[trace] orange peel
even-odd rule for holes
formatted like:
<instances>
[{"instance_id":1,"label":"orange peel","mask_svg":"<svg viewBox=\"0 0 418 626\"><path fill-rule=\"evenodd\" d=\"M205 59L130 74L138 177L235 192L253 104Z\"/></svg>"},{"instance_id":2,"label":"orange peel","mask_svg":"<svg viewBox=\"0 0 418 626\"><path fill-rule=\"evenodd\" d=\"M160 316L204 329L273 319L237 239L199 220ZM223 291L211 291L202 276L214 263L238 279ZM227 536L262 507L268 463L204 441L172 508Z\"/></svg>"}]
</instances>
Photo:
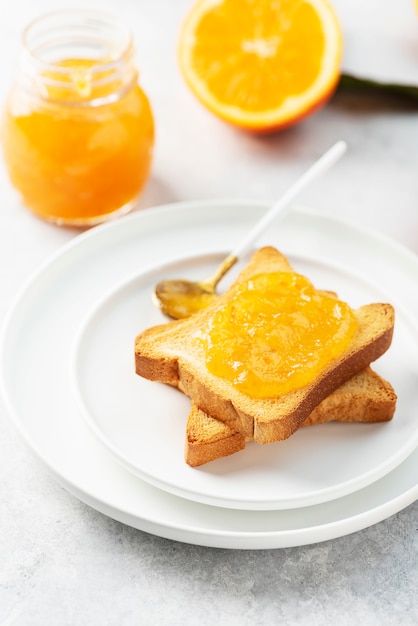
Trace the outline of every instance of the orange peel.
<instances>
[{"instance_id":1,"label":"orange peel","mask_svg":"<svg viewBox=\"0 0 418 626\"><path fill-rule=\"evenodd\" d=\"M190 9L181 28L179 42L179 61L181 72L190 89L205 107L220 118L234 125L255 132L266 132L281 129L297 122L316 110L330 98L340 78L343 41L342 30L335 11L327 0L198 0Z\"/></svg>"}]
</instances>

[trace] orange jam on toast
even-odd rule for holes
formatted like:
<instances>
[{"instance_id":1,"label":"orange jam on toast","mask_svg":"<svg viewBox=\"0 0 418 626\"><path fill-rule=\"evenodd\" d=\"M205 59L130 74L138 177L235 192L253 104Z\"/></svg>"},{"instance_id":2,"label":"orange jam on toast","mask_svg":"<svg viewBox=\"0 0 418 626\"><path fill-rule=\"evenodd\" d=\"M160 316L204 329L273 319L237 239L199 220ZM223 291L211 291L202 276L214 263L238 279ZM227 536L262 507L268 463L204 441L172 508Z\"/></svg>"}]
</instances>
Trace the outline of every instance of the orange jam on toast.
<instances>
[{"instance_id":1,"label":"orange jam on toast","mask_svg":"<svg viewBox=\"0 0 418 626\"><path fill-rule=\"evenodd\" d=\"M255 398L277 397L307 385L332 361L347 349L357 328L357 323L354 313L346 303L329 294L317 290L307 278L292 272L274 272L257 275L233 288L233 295L213 315L203 337L208 370L213 374L229 381L245 394Z\"/></svg>"}]
</instances>

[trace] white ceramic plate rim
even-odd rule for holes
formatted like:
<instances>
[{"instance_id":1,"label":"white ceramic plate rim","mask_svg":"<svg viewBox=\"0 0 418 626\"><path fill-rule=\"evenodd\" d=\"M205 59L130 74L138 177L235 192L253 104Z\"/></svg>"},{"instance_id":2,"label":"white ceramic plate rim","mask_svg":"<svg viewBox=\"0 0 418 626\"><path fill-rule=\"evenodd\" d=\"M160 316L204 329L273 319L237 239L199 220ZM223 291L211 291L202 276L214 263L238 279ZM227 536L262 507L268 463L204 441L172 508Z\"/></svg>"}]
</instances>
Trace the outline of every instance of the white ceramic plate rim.
<instances>
[{"instance_id":1,"label":"white ceramic plate rim","mask_svg":"<svg viewBox=\"0 0 418 626\"><path fill-rule=\"evenodd\" d=\"M28 291L44 280L47 273L56 270L59 276L62 262L74 263L73 257L89 246L106 245L120 234L125 235L144 221L165 218L178 212L214 211L221 206L229 218L231 213L241 209L247 222L249 214L254 221L261 210L267 210L268 205L244 199L219 199L221 200L179 203L146 210L96 228L77 237L46 261L21 288L10 308L3 325L1 340L1 391L14 425L30 449L53 475L60 484L81 500L110 517L144 531L176 540L214 547L248 549L265 549L287 547L327 540L354 532L379 522L414 502L418 497L418 482L416 476L418 464L418 451L414 452L395 470L369 487L338 500L338 514L333 503L287 512L291 519L286 527L281 527L282 513L231 511L183 501L150 486L126 472L105 452L97 458L97 473L77 475L73 465L65 466L50 450L46 452L37 432L33 433L25 426L24 417L16 401L8 374L8 358L13 352L14 344L9 345L9 334L18 328ZM416 256L399 244L380 234L353 224L347 220L331 217L312 209L298 209L298 213L304 218L317 220L337 230L343 228L349 231L351 237L373 243L384 257L389 253L397 258L397 271L404 270L411 284L418 282L418 262ZM97 453L94 440L85 443L90 454ZM272 528L264 528L265 517L273 518ZM126 488L126 493L118 494L118 488ZM242 529L242 522L246 522L247 527Z\"/></svg>"},{"instance_id":2,"label":"white ceramic plate rim","mask_svg":"<svg viewBox=\"0 0 418 626\"><path fill-rule=\"evenodd\" d=\"M94 434L114 457L127 469L143 480L172 494L206 504L251 510L270 510L311 506L344 496L368 485L388 473L404 460L418 445L418 423L413 432L406 435L402 446L393 449L392 453L380 460L375 466L358 472L355 466L352 476L330 486L319 485L308 490L291 493L291 489L285 491L286 496L280 495L273 486L278 476L273 479L271 491L260 496L260 488L252 489L245 480L245 489L242 484L224 473L222 483L210 483L210 476L205 476L206 481L199 482L200 474L194 470L193 475L182 475L178 464L184 465L182 455L178 454L178 463L165 464L163 459L157 459L153 454L145 460L141 453L141 431L131 434L138 442L137 454L134 459L123 446L117 444L101 427L100 420L94 415L83 393L80 380L83 367L83 349L85 340L95 329L97 316L101 316L99 312L133 284L140 283L149 276L156 281L165 276L171 265L192 265L203 257L216 258L216 254L210 253L202 253L199 257L187 255L176 256L169 262L151 264L134 273L109 290L93 307L87 314L76 334L70 357L70 372L73 391L82 415ZM413 330L415 342L418 347L418 327L410 314L397 305L396 312L398 327L401 319ZM365 277L339 263L332 261L332 269L351 277L358 282L367 283ZM328 262L317 256L313 260L303 254L296 256L306 262L330 266ZM161 391L161 386L152 384L147 392L151 397ZM351 425L345 425L345 429L352 429ZM324 445L324 457L328 448ZM155 420L149 419L149 424L153 424ZM266 477L260 481L266 483Z\"/></svg>"}]
</instances>

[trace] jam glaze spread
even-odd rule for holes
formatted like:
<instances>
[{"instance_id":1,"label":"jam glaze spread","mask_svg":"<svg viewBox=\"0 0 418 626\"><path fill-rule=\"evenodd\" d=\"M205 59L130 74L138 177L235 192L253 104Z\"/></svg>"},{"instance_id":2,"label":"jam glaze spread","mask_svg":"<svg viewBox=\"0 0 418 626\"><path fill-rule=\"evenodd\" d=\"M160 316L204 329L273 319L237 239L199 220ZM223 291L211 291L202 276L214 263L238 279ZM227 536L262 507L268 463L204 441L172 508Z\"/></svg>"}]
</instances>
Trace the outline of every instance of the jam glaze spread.
<instances>
[{"instance_id":1,"label":"jam glaze spread","mask_svg":"<svg viewBox=\"0 0 418 626\"><path fill-rule=\"evenodd\" d=\"M357 328L356 318L349 305L326 292L318 291L307 278L293 272L274 272L259 274L233 287L233 295L212 316L200 339L203 343L208 371L215 375L232 382L234 386L247 395L254 398L272 398L295 390L308 384L333 360L346 350Z\"/></svg>"}]
</instances>

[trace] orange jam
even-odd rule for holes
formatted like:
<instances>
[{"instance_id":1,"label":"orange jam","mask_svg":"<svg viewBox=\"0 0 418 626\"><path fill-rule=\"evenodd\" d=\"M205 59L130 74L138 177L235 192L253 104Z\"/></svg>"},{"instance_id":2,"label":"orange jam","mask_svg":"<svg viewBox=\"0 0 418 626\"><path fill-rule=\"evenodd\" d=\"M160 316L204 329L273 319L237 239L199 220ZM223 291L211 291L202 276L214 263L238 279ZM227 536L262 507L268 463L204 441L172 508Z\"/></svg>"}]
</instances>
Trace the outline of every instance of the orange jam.
<instances>
[{"instance_id":1,"label":"orange jam","mask_svg":"<svg viewBox=\"0 0 418 626\"><path fill-rule=\"evenodd\" d=\"M357 328L357 323L353 312L347 304L323 292L317 291L307 278L292 272L276 272L260 274L235 287L233 295L212 317L203 337L208 369L212 374L232 382L242 392L254 398L277 397L310 383L327 365L347 348Z\"/></svg>"},{"instance_id":2,"label":"orange jam","mask_svg":"<svg viewBox=\"0 0 418 626\"><path fill-rule=\"evenodd\" d=\"M29 50L23 70L9 96L3 120L2 137L5 162L12 184L19 191L26 206L41 217L59 224L90 225L103 221L113 214L126 212L132 208L149 175L154 141L154 122L148 99L138 84L130 37L123 41L123 50L114 52L116 56L77 57L45 59L37 57L61 40L52 37L55 31L49 30L46 46L28 43L35 51ZM110 42L100 40L100 18L84 28L96 28L93 33L82 31L81 35L87 39L86 56L96 40L100 43L98 54L111 52ZM104 32L107 38L113 25L110 19ZM123 38L118 30L118 44ZM71 51L69 45L62 49ZM74 19L74 11L69 18Z\"/></svg>"}]
</instances>

